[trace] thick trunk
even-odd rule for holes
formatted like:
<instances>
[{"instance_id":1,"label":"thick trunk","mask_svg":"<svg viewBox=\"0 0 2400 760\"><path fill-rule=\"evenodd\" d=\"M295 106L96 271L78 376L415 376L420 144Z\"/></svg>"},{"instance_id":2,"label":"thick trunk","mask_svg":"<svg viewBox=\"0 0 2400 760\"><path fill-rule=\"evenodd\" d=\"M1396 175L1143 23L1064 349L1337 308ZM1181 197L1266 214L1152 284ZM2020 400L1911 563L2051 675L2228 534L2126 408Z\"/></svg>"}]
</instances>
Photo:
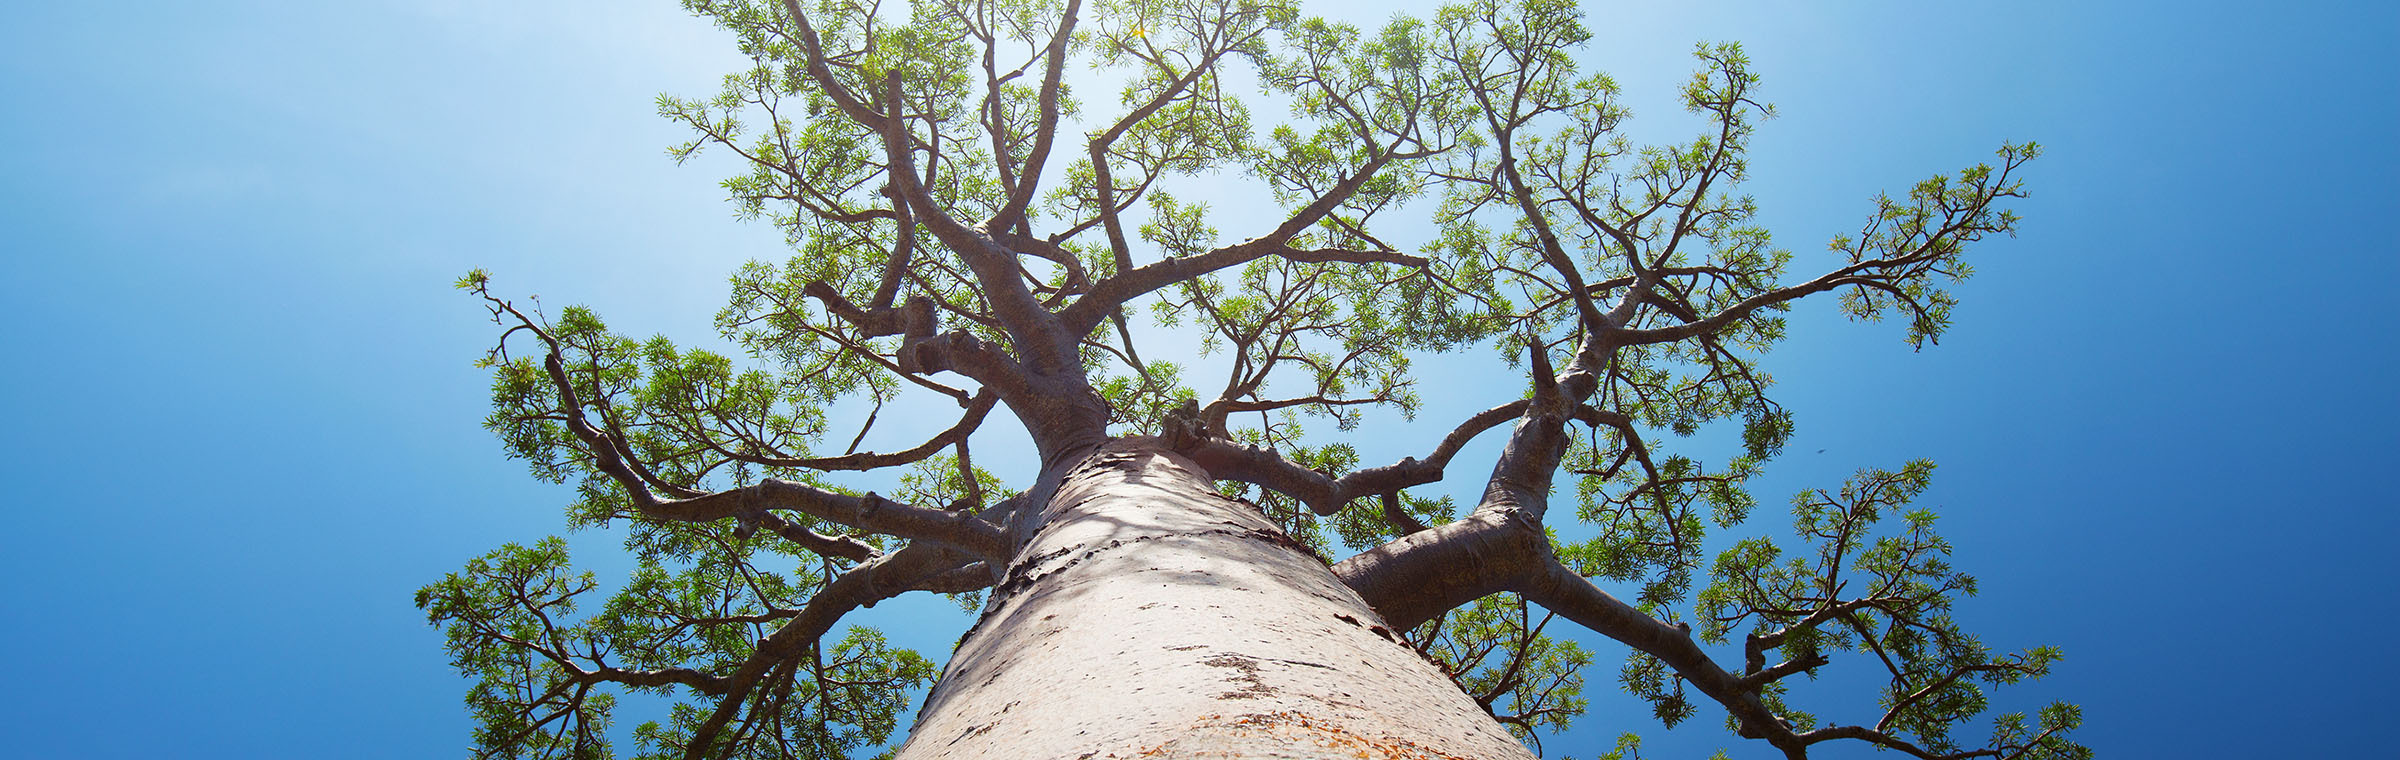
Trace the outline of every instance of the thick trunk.
<instances>
[{"instance_id":1,"label":"thick trunk","mask_svg":"<svg viewBox=\"0 0 2400 760\"><path fill-rule=\"evenodd\" d=\"M1009 572L929 697L900 757L1021 760L1176 757L1241 758L1529 758L1530 754L1441 673L1406 646L1323 562L1304 551L1248 504L1219 495L1196 464L1145 439L1125 439L1102 447L1052 480L1057 488L1033 518Z\"/></svg>"}]
</instances>

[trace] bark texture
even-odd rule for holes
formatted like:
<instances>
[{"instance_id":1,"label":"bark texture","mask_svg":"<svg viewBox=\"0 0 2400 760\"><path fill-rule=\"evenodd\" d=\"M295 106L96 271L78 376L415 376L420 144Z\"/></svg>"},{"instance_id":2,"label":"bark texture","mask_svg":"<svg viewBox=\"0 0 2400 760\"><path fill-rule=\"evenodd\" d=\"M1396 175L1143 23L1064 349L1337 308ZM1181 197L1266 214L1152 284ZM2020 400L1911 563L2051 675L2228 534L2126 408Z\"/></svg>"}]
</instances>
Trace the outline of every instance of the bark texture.
<instances>
[{"instance_id":1,"label":"bark texture","mask_svg":"<svg viewBox=\"0 0 2400 760\"><path fill-rule=\"evenodd\" d=\"M1281 532L1250 504L1218 494L1207 472L1152 439L1121 439L1100 447L1062 471L977 625L969 631L923 709L900 758L988 758L1012 760L1157 757L1222 758L1531 758L1530 753L1442 674L1410 648L1327 565Z\"/></svg>"}]
</instances>

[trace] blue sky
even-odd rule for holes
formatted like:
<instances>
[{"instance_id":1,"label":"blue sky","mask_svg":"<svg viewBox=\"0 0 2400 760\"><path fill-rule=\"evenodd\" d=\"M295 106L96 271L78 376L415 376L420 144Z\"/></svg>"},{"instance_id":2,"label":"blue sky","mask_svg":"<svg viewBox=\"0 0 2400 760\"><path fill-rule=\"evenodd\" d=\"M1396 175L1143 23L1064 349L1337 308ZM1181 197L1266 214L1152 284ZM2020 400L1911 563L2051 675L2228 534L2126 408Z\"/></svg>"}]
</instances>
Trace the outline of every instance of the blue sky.
<instances>
[{"instance_id":1,"label":"blue sky","mask_svg":"<svg viewBox=\"0 0 2400 760\"><path fill-rule=\"evenodd\" d=\"M782 257L777 232L735 222L716 185L724 164L671 165L662 150L683 136L652 113L657 93L703 94L739 62L724 39L667 3L36 3L0 29L0 219L9 274L0 303L4 471L15 525L0 540L0 637L12 682L0 723L19 757L418 757L460 754L468 739L459 681L408 594L491 546L555 533L564 491L532 482L481 429L487 379L468 364L496 333L449 281L480 265L511 292L594 306L622 329L705 341L725 276L743 260ZM2004 140L2040 140L2021 236L1982 246L1954 329L1938 347L1912 354L1893 325L1849 325L1817 303L1770 362L1801 431L1758 492L1770 509L1793 491L1923 455L1943 463L1927 498L1985 592L1961 610L1997 647L2061 644L2069 658L2051 680L2001 693L2008 707L2064 698L2086 706L2084 740L2111 757L2373 754L2384 686L2400 675L2380 648L2397 618L2390 458L2400 453L2392 288L2400 282L2399 15L2384 5L2147 3L1827 4L1696 2L1671 12L1588 5L1596 38L1587 60L1625 85L1640 139L1682 139L1692 126L1670 100L1696 40L1742 40L1782 111L1756 138L1749 190L1803 273L1827 236L1856 227L1874 193L1983 160ZM1595 710L1554 750L1589 757L1621 730L1658 733L1639 707L1610 699L1613 666L1591 673ZM879 607L878 624L937 653L963 625L937 601ZM1362 449L1368 460L1404 455L1481 398L1459 393ZM1652 742L1650 757L1769 756L1702 721ZM1426 387L1472 387L1473 359L1426 365ZM1386 11L1317 4L1310 11L1375 23ZM606 536L579 541L580 559L606 568Z\"/></svg>"}]
</instances>

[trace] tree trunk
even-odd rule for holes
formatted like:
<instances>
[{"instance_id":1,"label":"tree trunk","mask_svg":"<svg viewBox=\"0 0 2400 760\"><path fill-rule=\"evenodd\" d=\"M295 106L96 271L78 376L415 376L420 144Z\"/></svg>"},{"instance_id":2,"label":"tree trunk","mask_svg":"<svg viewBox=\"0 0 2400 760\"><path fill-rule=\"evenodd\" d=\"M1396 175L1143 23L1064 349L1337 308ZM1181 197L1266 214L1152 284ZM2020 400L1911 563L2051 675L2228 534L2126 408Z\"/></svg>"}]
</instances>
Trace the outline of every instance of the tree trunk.
<instances>
[{"instance_id":1,"label":"tree trunk","mask_svg":"<svg viewBox=\"0 0 2400 760\"><path fill-rule=\"evenodd\" d=\"M1120 439L1063 468L1052 496L1020 525L1031 534L928 698L899 757L1022 760L1178 757L1237 758L1530 758L1531 754L1440 672L1409 647L1317 558L1286 536L1252 505L1217 493L1207 472L1150 439Z\"/></svg>"}]
</instances>

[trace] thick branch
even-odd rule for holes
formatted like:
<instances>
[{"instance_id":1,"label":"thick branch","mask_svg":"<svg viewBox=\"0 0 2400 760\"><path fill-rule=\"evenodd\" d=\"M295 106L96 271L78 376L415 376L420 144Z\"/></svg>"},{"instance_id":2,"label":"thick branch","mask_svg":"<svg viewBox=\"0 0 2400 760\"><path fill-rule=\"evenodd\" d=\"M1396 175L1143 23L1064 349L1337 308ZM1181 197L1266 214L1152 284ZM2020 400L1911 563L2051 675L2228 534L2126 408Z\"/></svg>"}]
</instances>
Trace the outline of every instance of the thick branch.
<instances>
[{"instance_id":1,"label":"thick branch","mask_svg":"<svg viewBox=\"0 0 2400 760\"><path fill-rule=\"evenodd\" d=\"M974 380L1013 403L1023 402L1033 392L1034 380L1031 372L996 346L986 343L964 330L954 330L940 334L905 340L898 354L898 368L903 372L914 374L929 374L942 371L952 371Z\"/></svg>"},{"instance_id":2,"label":"thick branch","mask_svg":"<svg viewBox=\"0 0 2400 760\"><path fill-rule=\"evenodd\" d=\"M1504 510L1519 513L1537 525L1544 518L1555 472L1567 446L1565 426L1570 410L1579 405L1562 390L1547 356L1548 349L1536 341L1529 345L1534 393L1523 408L1518 423L1494 467L1476 511Z\"/></svg>"},{"instance_id":3,"label":"thick branch","mask_svg":"<svg viewBox=\"0 0 2400 760\"><path fill-rule=\"evenodd\" d=\"M919 336L931 335L935 324L932 301L922 296L911 298L905 306L897 307L863 308L852 303L832 286L822 282L811 282L803 288L803 294L819 301L827 312L858 328L863 336L869 338L894 335Z\"/></svg>"},{"instance_id":4,"label":"thick branch","mask_svg":"<svg viewBox=\"0 0 2400 760\"><path fill-rule=\"evenodd\" d=\"M1406 535L1335 564L1332 572L1369 604L1393 630L1409 630L1449 610L1521 584L1521 580L1552 562L1547 537L1538 525L1515 513L1475 512L1462 519Z\"/></svg>"}]
</instances>

